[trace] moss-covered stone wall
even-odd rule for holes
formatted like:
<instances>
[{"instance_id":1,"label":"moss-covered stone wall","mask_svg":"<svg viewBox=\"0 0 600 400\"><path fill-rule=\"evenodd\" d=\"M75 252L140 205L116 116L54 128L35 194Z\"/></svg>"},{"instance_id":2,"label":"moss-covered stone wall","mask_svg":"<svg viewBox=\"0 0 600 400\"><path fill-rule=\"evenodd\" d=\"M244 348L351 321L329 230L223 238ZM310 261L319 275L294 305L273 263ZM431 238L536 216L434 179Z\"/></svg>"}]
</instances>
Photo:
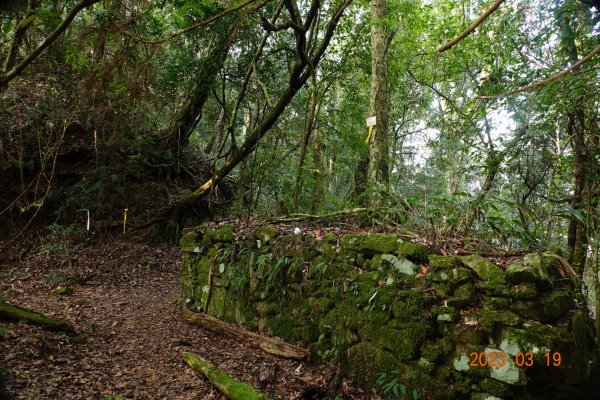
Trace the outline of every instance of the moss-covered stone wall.
<instances>
[{"instance_id":1,"label":"moss-covered stone wall","mask_svg":"<svg viewBox=\"0 0 600 400\"><path fill-rule=\"evenodd\" d=\"M376 388L378 380L388 382L392 379L417 392L423 399L530 399L569 398L584 393L592 366L594 339L590 322L582 308L574 279L556 257L529 254L501 267L478 255L460 257L436 255L428 247L404 241L392 234L348 234L338 237L329 231L317 240L311 235L280 234L274 227L262 226L247 234L238 234L233 225L205 226L185 231L181 244L184 251L184 267L181 279L183 293L192 308L251 329L274 335L308 348L313 356L336 362L353 380Z\"/></svg>"}]
</instances>

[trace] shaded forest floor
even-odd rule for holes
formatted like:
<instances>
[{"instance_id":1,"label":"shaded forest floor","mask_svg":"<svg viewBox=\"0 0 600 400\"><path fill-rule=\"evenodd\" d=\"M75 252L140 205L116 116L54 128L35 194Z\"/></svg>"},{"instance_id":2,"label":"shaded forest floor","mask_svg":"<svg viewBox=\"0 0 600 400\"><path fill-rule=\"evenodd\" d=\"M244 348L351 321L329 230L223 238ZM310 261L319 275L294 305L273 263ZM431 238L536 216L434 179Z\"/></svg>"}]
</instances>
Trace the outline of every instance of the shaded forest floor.
<instances>
[{"instance_id":1,"label":"shaded forest floor","mask_svg":"<svg viewBox=\"0 0 600 400\"><path fill-rule=\"evenodd\" d=\"M87 338L87 342L77 344L65 334L48 332L34 326L12 323L3 325L9 332L8 338L0 341L0 363L5 369L7 391L16 399L99 399L114 393L130 399L220 399L221 395L202 377L187 366L182 358L183 352L192 351L216 364L219 368L268 392L273 399L323 399L334 372L330 365L293 361L271 356L254 348L188 324L180 318L178 301L181 254L175 247L154 247L105 237L95 239L85 247L70 250L67 257L48 257L25 244L0 243L0 296L14 304L72 322L79 334ZM344 399L379 399L377 395L364 391L343 380L337 394ZM261 386L257 375L262 363L274 364L276 373L272 382ZM68 286L73 292L62 297L55 292L59 286Z\"/></svg>"}]
</instances>

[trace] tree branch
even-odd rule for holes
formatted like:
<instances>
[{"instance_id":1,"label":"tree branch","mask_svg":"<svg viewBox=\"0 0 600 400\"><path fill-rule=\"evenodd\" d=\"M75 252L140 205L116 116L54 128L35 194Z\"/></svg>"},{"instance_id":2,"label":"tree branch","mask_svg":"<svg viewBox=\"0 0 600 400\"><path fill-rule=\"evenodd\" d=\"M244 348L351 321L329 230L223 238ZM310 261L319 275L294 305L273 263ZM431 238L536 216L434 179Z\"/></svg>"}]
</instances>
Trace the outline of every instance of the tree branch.
<instances>
[{"instance_id":1,"label":"tree branch","mask_svg":"<svg viewBox=\"0 0 600 400\"><path fill-rule=\"evenodd\" d=\"M446 44L436 49L436 52L441 53L446 51L455 45L462 40L471 33L493 13L505 0L496 0L488 10L487 10L474 22L462 32L449 42Z\"/></svg>"},{"instance_id":2,"label":"tree branch","mask_svg":"<svg viewBox=\"0 0 600 400\"><path fill-rule=\"evenodd\" d=\"M46 49L49 45L55 41L60 34L66 30L80 11L100 1L101 0L80 0L67 16L49 36L34 50L24 59L19 63L1 76L0 77L0 93L5 89L8 83L16 77L32 62L38 57L40 53Z\"/></svg>"},{"instance_id":3,"label":"tree branch","mask_svg":"<svg viewBox=\"0 0 600 400\"><path fill-rule=\"evenodd\" d=\"M34 0L28 0L27 10L24 16L17 24L15 28L13 37L4 65L2 72L3 73L7 71L13 67L18 55L19 49L22 41L25 37L25 33L32 24L35 5Z\"/></svg>"},{"instance_id":4,"label":"tree branch","mask_svg":"<svg viewBox=\"0 0 600 400\"><path fill-rule=\"evenodd\" d=\"M244 8L257 0L248 0L238 5L230 8L229 8L213 16L174 33L162 39L154 40L146 40L139 38L135 38L146 44L160 44L178 37L185 33L204 26L208 25L217 20L229 14L237 11ZM256 4L256 8L259 8L268 2L270 0L264 0L257 5Z\"/></svg>"},{"instance_id":5,"label":"tree branch","mask_svg":"<svg viewBox=\"0 0 600 400\"><path fill-rule=\"evenodd\" d=\"M600 45L599 45L587 55L578 61L562 71L550 77L513 90L507 93L495 96L480 96L477 98L485 100L490 100L502 98L507 97L511 95L542 86L548 84L565 75L571 72L583 64L588 61L600 52Z\"/></svg>"}]
</instances>

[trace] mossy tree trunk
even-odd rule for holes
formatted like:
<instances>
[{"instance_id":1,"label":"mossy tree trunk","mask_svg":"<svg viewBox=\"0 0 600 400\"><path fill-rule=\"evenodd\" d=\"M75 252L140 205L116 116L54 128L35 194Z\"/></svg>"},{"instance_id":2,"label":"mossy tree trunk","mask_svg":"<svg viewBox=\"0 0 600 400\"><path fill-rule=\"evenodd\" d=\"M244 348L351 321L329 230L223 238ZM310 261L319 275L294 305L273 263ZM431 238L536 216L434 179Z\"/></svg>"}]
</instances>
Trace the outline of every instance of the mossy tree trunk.
<instances>
[{"instance_id":1,"label":"mossy tree trunk","mask_svg":"<svg viewBox=\"0 0 600 400\"><path fill-rule=\"evenodd\" d=\"M216 368L213 364L194 353L188 352L184 354L184 358L190 367L200 372L209 379L210 382L230 400L268 400L267 395L256 390L249 384L239 381Z\"/></svg>"},{"instance_id":2,"label":"mossy tree trunk","mask_svg":"<svg viewBox=\"0 0 600 400\"><path fill-rule=\"evenodd\" d=\"M3 301L0 301L0 319L16 321L26 321L33 324L38 325L48 330L57 331L61 331L66 333L75 334L74 330L68 322L53 319L39 313L31 311L15 306L9 304Z\"/></svg>"},{"instance_id":3,"label":"mossy tree trunk","mask_svg":"<svg viewBox=\"0 0 600 400\"><path fill-rule=\"evenodd\" d=\"M376 116L376 122L369 143L368 182L370 186L382 185L387 188L389 184L388 161L388 135L389 113L390 106L388 96L388 49L391 36L388 32L388 28L386 20L388 16L387 0L372 0L371 5L372 18L371 35L371 47L372 61L370 99L368 117ZM379 204L379 197L375 194L370 198L372 204Z\"/></svg>"}]
</instances>

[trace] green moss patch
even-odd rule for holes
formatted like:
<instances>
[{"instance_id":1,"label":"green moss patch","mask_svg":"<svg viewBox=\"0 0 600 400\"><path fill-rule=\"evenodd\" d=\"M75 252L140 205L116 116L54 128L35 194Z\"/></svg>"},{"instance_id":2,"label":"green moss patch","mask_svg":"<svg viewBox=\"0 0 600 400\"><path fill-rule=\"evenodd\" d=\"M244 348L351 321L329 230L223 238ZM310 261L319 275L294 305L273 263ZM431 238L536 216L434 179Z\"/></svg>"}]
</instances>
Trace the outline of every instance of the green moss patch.
<instances>
[{"instance_id":1,"label":"green moss patch","mask_svg":"<svg viewBox=\"0 0 600 400\"><path fill-rule=\"evenodd\" d=\"M566 313L573 305L573 297L566 291L560 290L549 293L545 298L533 301L519 301L515 302L511 305L511 309L518 314L526 318L542 322L549 322L556 319Z\"/></svg>"},{"instance_id":2,"label":"green moss patch","mask_svg":"<svg viewBox=\"0 0 600 400\"><path fill-rule=\"evenodd\" d=\"M390 253L394 253L398 246L399 240L397 236L388 234L377 233L373 234L348 234L343 236L340 241L340 245L347 250L364 253L369 255Z\"/></svg>"},{"instance_id":3,"label":"green moss patch","mask_svg":"<svg viewBox=\"0 0 600 400\"><path fill-rule=\"evenodd\" d=\"M453 287L459 284L472 280L471 272L465 268L455 267L456 268L436 270L432 272L427 275L427 279L434 282L446 282Z\"/></svg>"},{"instance_id":4,"label":"green moss patch","mask_svg":"<svg viewBox=\"0 0 600 400\"><path fill-rule=\"evenodd\" d=\"M358 383L369 386L375 386L375 382L377 374L382 373L388 373L397 369L397 361L394 355L380 348L369 342L362 342L350 348L347 353L347 362L349 371L349 377Z\"/></svg>"},{"instance_id":5,"label":"green moss patch","mask_svg":"<svg viewBox=\"0 0 600 400\"><path fill-rule=\"evenodd\" d=\"M234 224L226 224L219 227L217 227L207 231L204 236L203 241L204 245L209 245L217 242L228 243L233 241L234 233Z\"/></svg>"},{"instance_id":6,"label":"green moss patch","mask_svg":"<svg viewBox=\"0 0 600 400\"><path fill-rule=\"evenodd\" d=\"M180 241L180 246L182 250L188 252L197 253L203 250L203 246L200 245L201 241L201 236L196 229L185 228L182 233Z\"/></svg>"},{"instance_id":7,"label":"green moss patch","mask_svg":"<svg viewBox=\"0 0 600 400\"><path fill-rule=\"evenodd\" d=\"M430 255L428 259L429 263L429 267L434 271L450 269L462 266L462 264L459 257L454 256L434 255Z\"/></svg>"},{"instance_id":8,"label":"green moss patch","mask_svg":"<svg viewBox=\"0 0 600 400\"><path fill-rule=\"evenodd\" d=\"M259 240L260 240L264 243L268 243L272 241L273 239L277 237L278 233L277 229L274 228L269 226L261 226L263 227L259 227L254 230L254 237Z\"/></svg>"},{"instance_id":9,"label":"green moss patch","mask_svg":"<svg viewBox=\"0 0 600 400\"><path fill-rule=\"evenodd\" d=\"M473 255L461 257L462 262L467 266L473 270L483 281L492 283L497 284L504 284L505 280L504 275L502 269L488 260L476 254Z\"/></svg>"},{"instance_id":10,"label":"green moss patch","mask_svg":"<svg viewBox=\"0 0 600 400\"><path fill-rule=\"evenodd\" d=\"M511 386L504 382L495 379L489 378L484 378L479 382L481 389L493 396L501 397L507 397L512 396L513 391Z\"/></svg>"},{"instance_id":11,"label":"green moss patch","mask_svg":"<svg viewBox=\"0 0 600 400\"><path fill-rule=\"evenodd\" d=\"M523 263L513 263L508 265L506 269L506 274L507 278L510 282L519 284L522 283L535 283L542 289L549 289L553 287L551 279L548 271L540 256L537 254L533 253L525 256Z\"/></svg>"},{"instance_id":12,"label":"green moss patch","mask_svg":"<svg viewBox=\"0 0 600 400\"><path fill-rule=\"evenodd\" d=\"M521 320L518 315L510 311L501 311L481 309L476 312L477 321L481 327L485 329L486 331L491 332L498 326L513 326L518 324Z\"/></svg>"},{"instance_id":13,"label":"green moss patch","mask_svg":"<svg viewBox=\"0 0 600 400\"><path fill-rule=\"evenodd\" d=\"M426 246L421 244L408 242L403 242L398 245L397 250L398 255L416 263L427 263L429 260L429 256L433 254L432 250Z\"/></svg>"}]
</instances>

